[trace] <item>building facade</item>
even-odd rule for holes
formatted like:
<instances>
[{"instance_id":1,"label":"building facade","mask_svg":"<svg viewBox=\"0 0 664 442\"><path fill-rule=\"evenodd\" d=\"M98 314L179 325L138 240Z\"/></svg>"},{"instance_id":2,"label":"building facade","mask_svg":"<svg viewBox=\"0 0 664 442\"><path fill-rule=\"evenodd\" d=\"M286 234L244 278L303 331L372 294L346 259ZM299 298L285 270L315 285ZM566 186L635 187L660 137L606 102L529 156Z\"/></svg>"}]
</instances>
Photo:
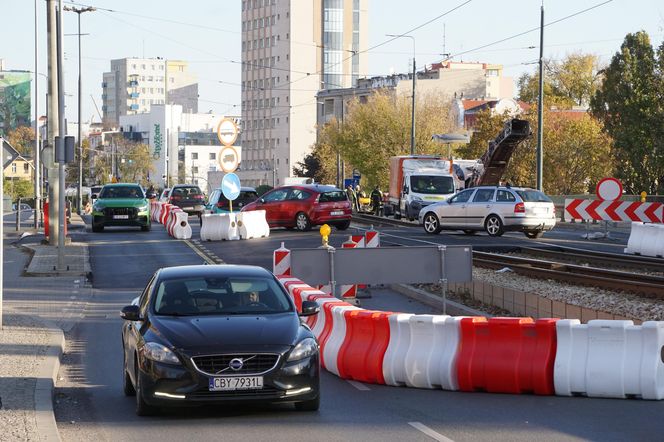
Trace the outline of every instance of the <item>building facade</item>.
<instances>
[{"instance_id":1,"label":"building facade","mask_svg":"<svg viewBox=\"0 0 664 442\"><path fill-rule=\"evenodd\" d=\"M285 178L292 175L293 166L304 158L316 141L316 94L319 89L352 87L359 77L366 75L367 55L359 52L367 48L367 14L368 0L323 0L305 1L283 0L242 0L242 124L244 157L242 168L238 173L244 185L255 186L262 184L283 184Z\"/></svg>"},{"instance_id":2,"label":"building facade","mask_svg":"<svg viewBox=\"0 0 664 442\"><path fill-rule=\"evenodd\" d=\"M0 59L0 135L5 135L9 131L15 129L20 126L26 126L30 127L32 123L31 108L31 75L29 72L11 71L5 71L2 59Z\"/></svg>"},{"instance_id":3,"label":"building facade","mask_svg":"<svg viewBox=\"0 0 664 442\"><path fill-rule=\"evenodd\" d=\"M511 99L514 93L513 78L502 76L503 66L481 63L447 62L433 64L425 70L417 73L416 84L416 96L423 96L427 94L434 94L442 99L470 99L488 101L492 100ZM338 121L343 121L348 103L355 99L366 101L370 95L378 91L387 91L398 96L412 96L412 74L395 74L393 75L360 79L355 87L339 89L327 89L319 91L318 98L319 105L317 115L317 122L319 127L334 118Z\"/></svg>"},{"instance_id":4,"label":"building facade","mask_svg":"<svg viewBox=\"0 0 664 442\"><path fill-rule=\"evenodd\" d=\"M119 128L125 139L149 145L154 167L150 179L154 186L164 188L179 183L191 183L199 185L204 191L207 187L207 172L220 170L217 160L221 146L216 133L219 122L224 118L231 118L239 125L239 117L214 114L199 114L184 112L181 105L153 105L149 113L121 116ZM233 145L241 155L240 138Z\"/></svg>"},{"instance_id":5,"label":"building facade","mask_svg":"<svg viewBox=\"0 0 664 442\"><path fill-rule=\"evenodd\" d=\"M196 77L188 69L188 63L184 61L172 60L165 60L161 58L124 58L111 61L111 71L103 73L102 92L102 102L103 122L106 129L117 128L120 123L120 117L126 115L134 115L149 112L152 105L175 104L182 106L185 112L196 113L198 109L198 86Z\"/></svg>"}]
</instances>

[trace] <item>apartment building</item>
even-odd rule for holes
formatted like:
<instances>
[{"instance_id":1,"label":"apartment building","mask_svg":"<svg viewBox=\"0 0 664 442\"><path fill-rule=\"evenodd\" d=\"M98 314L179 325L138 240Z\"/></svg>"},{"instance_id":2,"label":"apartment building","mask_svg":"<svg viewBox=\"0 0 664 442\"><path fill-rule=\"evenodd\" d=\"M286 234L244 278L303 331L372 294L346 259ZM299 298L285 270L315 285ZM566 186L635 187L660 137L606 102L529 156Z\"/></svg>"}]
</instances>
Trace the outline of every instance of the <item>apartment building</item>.
<instances>
[{"instance_id":1,"label":"apartment building","mask_svg":"<svg viewBox=\"0 0 664 442\"><path fill-rule=\"evenodd\" d=\"M186 61L172 60L167 60L159 58L127 58L111 60L111 71L103 73L102 92L102 103L103 121L105 129L118 128L120 121L120 116L145 113L150 111L151 105L158 104L176 104L182 106L185 112L197 113L198 109L198 86L196 76L190 72Z\"/></svg>"},{"instance_id":2,"label":"apartment building","mask_svg":"<svg viewBox=\"0 0 664 442\"><path fill-rule=\"evenodd\" d=\"M283 0L242 0L242 109L243 163L238 173L244 185L283 184L285 178L291 176L293 167L309 152L316 139L316 111L318 104L316 95L319 89L352 87L367 72L367 54L360 52L367 48L367 14L368 0L317 0L305 1Z\"/></svg>"}]
</instances>

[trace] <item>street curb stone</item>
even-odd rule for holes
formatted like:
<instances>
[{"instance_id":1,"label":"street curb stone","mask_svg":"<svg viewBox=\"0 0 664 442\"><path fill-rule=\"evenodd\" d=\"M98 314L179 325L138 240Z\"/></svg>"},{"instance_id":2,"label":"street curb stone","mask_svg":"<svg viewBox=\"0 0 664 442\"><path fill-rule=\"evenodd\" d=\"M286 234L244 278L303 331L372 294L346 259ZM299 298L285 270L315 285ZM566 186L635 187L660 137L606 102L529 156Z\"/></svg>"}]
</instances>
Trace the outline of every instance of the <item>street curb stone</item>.
<instances>
[{"instance_id":1,"label":"street curb stone","mask_svg":"<svg viewBox=\"0 0 664 442\"><path fill-rule=\"evenodd\" d=\"M64 351L65 343L65 339L63 331L53 326L50 341L45 356L45 360L40 364L38 377L34 394L35 408L35 416L38 433L41 441L46 441L61 442L54 414L53 403L53 395L59 369L61 356Z\"/></svg>"}]
</instances>

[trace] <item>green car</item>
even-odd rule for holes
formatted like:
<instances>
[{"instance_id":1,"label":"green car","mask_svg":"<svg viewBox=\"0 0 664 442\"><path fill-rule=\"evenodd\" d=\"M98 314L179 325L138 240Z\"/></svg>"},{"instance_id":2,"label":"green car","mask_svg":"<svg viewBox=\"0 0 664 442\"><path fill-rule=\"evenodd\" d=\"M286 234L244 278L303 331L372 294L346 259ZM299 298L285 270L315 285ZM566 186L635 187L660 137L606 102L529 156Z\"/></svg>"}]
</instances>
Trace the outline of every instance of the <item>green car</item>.
<instances>
[{"instance_id":1,"label":"green car","mask_svg":"<svg viewBox=\"0 0 664 442\"><path fill-rule=\"evenodd\" d=\"M140 226L142 231L149 231L151 228L151 222L149 210L149 203L142 188L138 184L126 183L106 184L99 193L98 199L94 202L92 210L92 232L102 232L105 226Z\"/></svg>"}]
</instances>

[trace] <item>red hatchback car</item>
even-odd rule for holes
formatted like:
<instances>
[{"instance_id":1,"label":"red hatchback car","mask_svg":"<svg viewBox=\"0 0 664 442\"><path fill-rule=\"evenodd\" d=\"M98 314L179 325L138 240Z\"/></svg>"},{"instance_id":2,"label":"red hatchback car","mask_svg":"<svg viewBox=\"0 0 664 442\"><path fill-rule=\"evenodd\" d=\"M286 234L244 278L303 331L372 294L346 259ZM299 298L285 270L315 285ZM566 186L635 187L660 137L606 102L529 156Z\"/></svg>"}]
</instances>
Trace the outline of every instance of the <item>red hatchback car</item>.
<instances>
[{"instance_id":1,"label":"red hatchback car","mask_svg":"<svg viewBox=\"0 0 664 442\"><path fill-rule=\"evenodd\" d=\"M243 207L241 211L265 210L268 224L272 227L281 227L294 228L304 231L308 230L315 225L330 224L341 230L347 229L351 222L351 205L348 200L345 192L333 186L313 184L311 185L295 185L279 187L267 192L259 199Z\"/></svg>"}]
</instances>

